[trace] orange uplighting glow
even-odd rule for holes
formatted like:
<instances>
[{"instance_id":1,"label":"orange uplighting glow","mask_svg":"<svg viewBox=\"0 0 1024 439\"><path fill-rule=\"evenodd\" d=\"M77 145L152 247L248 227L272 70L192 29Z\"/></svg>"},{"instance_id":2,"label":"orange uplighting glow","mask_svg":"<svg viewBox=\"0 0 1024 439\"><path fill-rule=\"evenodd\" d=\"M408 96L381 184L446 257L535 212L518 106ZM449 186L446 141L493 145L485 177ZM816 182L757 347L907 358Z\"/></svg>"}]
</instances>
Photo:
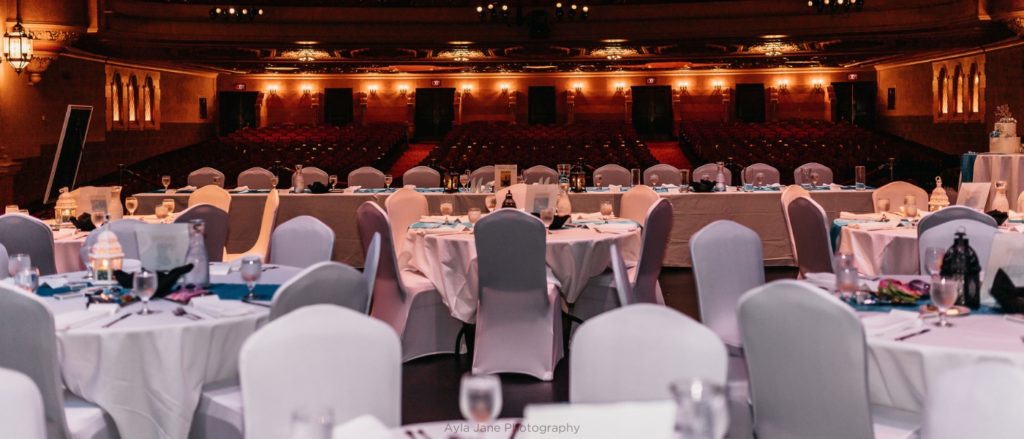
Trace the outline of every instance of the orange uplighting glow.
<instances>
[{"instance_id":1,"label":"orange uplighting glow","mask_svg":"<svg viewBox=\"0 0 1024 439\"><path fill-rule=\"evenodd\" d=\"M379 87L379 86L375 84L372 84L367 87L367 89L370 95L376 95L378 91Z\"/></svg>"},{"instance_id":2,"label":"orange uplighting glow","mask_svg":"<svg viewBox=\"0 0 1024 439\"><path fill-rule=\"evenodd\" d=\"M399 94L403 95L407 94L409 90L409 86L406 84L399 84L397 87L397 92L398 90Z\"/></svg>"}]
</instances>

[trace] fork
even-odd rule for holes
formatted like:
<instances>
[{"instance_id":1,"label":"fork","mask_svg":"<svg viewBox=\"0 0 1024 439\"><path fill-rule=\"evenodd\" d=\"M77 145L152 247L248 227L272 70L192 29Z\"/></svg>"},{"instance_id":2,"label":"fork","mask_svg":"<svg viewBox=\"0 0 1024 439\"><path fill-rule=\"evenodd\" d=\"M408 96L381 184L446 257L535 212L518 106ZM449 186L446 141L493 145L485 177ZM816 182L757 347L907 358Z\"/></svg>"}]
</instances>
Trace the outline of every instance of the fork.
<instances>
[{"instance_id":1,"label":"fork","mask_svg":"<svg viewBox=\"0 0 1024 439\"><path fill-rule=\"evenodd\" d=\"M187 312L183 307L179 307L174 309L173 313L175 316L184 317L188 318L192 320L201 320L203 317Z\"/></svg>"}]
</instances>

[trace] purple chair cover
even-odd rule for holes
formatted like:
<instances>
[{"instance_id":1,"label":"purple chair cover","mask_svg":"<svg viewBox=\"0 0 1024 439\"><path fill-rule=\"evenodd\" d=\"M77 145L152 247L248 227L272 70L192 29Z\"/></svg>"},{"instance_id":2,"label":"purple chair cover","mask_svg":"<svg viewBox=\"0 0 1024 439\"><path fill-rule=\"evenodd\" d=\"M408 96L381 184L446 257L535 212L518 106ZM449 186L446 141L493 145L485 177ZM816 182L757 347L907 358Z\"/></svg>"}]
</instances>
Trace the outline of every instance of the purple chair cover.
<instances>
[{"instance_id":1,"label":"purple chair cover","mask_svg":"<svg viewBox=\"0 0 1024 439\"><path fill-rule=\"evenodd\" d=\"M707 163L694 169L691 178L693 182L698 182L704 179L712 181L716 181L717 175L717 163ZM726 185L731 185L732 179L732 175L731 170L727 168L723 168L723 173Z\"/></svg>"},{"instance_id":2,"label":"purple chair cover","mask_svg":"<svg viewBox=\"0 0 1024 439\"><path fill-rule=\"evenodd\" d=\"M441 177L440 172L427 166L416 166L406 171L403 175L402 185L412 185L421 188L432 188L441 187Z\"/></svg>"},{"instance_id":3,"label":"purple chair cover","mask_svg":"<svg viewBox=\"0 0 1024 439\"><path fill-rule=\"evenodd\" d=\"M557 184L558 182L559 176L557 171L548 167L541 165L536 165L523 171L523 176L526 184L541 183L545 179L547 179L546 184Z\"/></svg>"},{"instance_id":4,"label":"purple chair cover","mask_svg":"<svg viewBox=\"0 0 1024 439\"><path fill-rule=\"evenodd\" d=\"M617 164L607 164L596 169L593 173L595 184L596 186L596 176L602 176L602 186L616 185L625 186L630 186L632 183L631 175L629 170Z\"/></svg>"},{"instance_id":5,"label":"purple chair cover","mask_svg":"<svg viewBox=\"0 0 1024 439\"><path fill-rule=\"evenodd\" d=\"M133 219L125 219L121 220L112 221L100 229L104 230L108 230L114 233L120 243L125 258L130 259L139 259L138 243L137 242L136 229L145 223L141 221ZM89 255L92 246L98 240L99 232L95 231L88 235L80 250L80 256L83 264L88 264L90 259ZM222 256L223 250L221 250L219 256ZM211 262L213 258L211 254Z\"/></svg>"},{"instance_id":6,"label":"purple chair cover","mask_svg":"<svg viewBox=\"0 0 1024 439\"><path fill-rule=\"evenodd\" d=\"M803 181L802 172L803 168L808 170L808 176L817 172L819 184L824 185L832 184L834 181L833 171L828 167L822 164L815 162L809 162L794 169L794 182L797 184L811 184L812 180Z\"/></svg>"},{"instance_id":7,"label":"purple chair cover","mask_svg":"<svg viewBox=\"0 0 1024 439\"><path fill-rule=\"evenodd\" d=\"M203 167L190 173L187 178L187 184L198 188L217 183L218 186L223 187L225 183L224 180L224 174L219 170L209 167Z\"/></svg>"},{"instance_id":8,"label":"purple chair cover","mask_svg":"<svg viewBox=\"0 0 1024 439\"><path fill-rule=\"evenodd\" d=\"M366 314L368 301L367 296L369 292L366 280L361 272L347 265L331 261L313 264L279 287L274 296L271 305L269 319L272 321L301 307L319 304L333 304Z\"/></svg>"},{"instance_id":9,"label":"purple chair cover","mask_svg":"<svg viewBox=\"0 0 1024 439\"><path fill-rule=\"evenodd\" d=\"M372 167L367 166L356 169L350 172L347 177L347 186L360 186L363 188L383 188L386 186L385 181L385 174L379 170Z\"/></svg>"},{"instance_id":10,"label":"purple chair cover","mask_svg":"<svg viewBox=\"0 0 1024 439\"><path fill-rule=\"evenodd\" d=\"M29 254L32 264L39 269L41 275L56 274L56 267L54 253L53 235L48 225L33 217L18 213L0 215L0 242L7 250L10 255L21 254Z\"/></svg>"},{"instance_id":11,"label":"purple chair cover","mask_svg":"<svg viewBox=\"0 0 1024 439\"><path fill-rule=\"evenodd\" d=\"M796 249L795 255L801 274L821 272L833 273L833 255L830 240L830 233L826 215L821 206L811 198L801 197L794 200L788 207L790 224L793 231L794 245Z\"/></svg>"},{"instance_id":12,"label":"purple chair cover","mask_svg":"<svg viewBox=\"0 0 1024 439\"><path fill-rule=\"evenodd\" d=\"M275 175L270 171L261 167L252 167L240 173L237 178L237 186L244 186L254 190L266 190L272 188L273 179Z\"/></svg>"},{"instance_id":13,"label":"purple chair cover","mask_svg":"<svg viewBox=\"0 0 1024 439\"><path fill-rule=\"evenodd\" d=\"M184 211L175 219L175 223L187 223L194 219L200 219L204 221L204 243L206 247L208 257L211 262L219 262L223 260L224 252L229 225L229 217L228 213L214 206L207 204L198 204ZM118 234L119 240L122 235Z\"/></svg>"},{"instance_id":14,"label":"purple chair cover","mask_svg":"<svg viewBox=\"0 0 1024 439\"><path fill-rule=\"evenodd\" d=\"M316 218L308 215L300 215L277 226L272 233L270 248L270 263L305 268L321 262L331 261L335 239L335 234L332 229Z\"/></svg>"},{"instance_id":15,"label":"purple chair cover","mask_svg":"<svg viewBox=\"0 0 1024 439\"><path fill-rule=\"evenodd\" d=\"M713 330L730 347L737 348L741 346L739 329L736 314L736 307L741 296L749 290L764 284L764 267L761 241L757 233L748 228L729 220L718 220L706 226L693 235L690 240L690 251L698 293L701 321Z\"/></svg>"},{"instance_id":16,"label":"purple chair cover","mask_svg":"<svg viewBox=\"0 0 1024 439\"><path fill-rule=\"evenodd\" d=\"M760 173L764 175L764 184L769 185L780 183L780 173L775 167L762 163L755 163L744 168L742 175L744 183L755 183L757 174Z\"/></svg>"},{"instance_id":17,"label":"purple chair cover","mask_svg":"<svg viewBox=\"0 0 1024 439\"><path fill-rule=\"evenodd\" d=\"M651 175L658 175L658 184L664 184L681 185L681 177L680 170L672 165L664 164L657 164L646 169L643 174L644 184L651 185Z\"/></svg>"}]
</instances>

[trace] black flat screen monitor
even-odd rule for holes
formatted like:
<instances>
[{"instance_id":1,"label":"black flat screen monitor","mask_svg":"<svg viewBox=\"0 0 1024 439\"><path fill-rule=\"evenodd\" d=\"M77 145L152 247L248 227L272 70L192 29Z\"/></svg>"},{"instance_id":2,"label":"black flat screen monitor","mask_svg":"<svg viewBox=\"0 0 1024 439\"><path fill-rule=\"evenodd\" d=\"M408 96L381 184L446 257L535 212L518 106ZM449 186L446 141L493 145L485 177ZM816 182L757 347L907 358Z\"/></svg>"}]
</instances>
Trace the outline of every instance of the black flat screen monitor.
<instances>
[{"instance_id":1,"label":"black flat screen monitor","mask_svg":"<svg viewBox=\"0 0 1024 439\"><path fill-rule=\"evenodd\" d=\"M87 136L93 110L93 106L69 105L67 111L43 200L44 204L55 202L59 194L59 189L63 187L74 188L77 182L77 178L82 156L84 152Z\"/></svg>"}]
</instances>

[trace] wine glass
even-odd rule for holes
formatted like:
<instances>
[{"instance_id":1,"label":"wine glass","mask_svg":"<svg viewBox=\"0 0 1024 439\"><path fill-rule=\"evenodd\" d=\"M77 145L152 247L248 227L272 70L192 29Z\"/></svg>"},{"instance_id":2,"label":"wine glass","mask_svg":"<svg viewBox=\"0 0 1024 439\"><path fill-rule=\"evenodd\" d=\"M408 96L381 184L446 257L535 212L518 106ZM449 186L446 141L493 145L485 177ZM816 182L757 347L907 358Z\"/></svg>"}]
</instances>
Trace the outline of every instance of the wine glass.
<instances>
[{"instance_id":1,"label":"wine glass","mask_svg":"<svg viewBox=\"0 0 1024 439\"><path fill-rule=\"evenodd\" d=\"M138 199L133 196L128 196L125 200L125 206L129 213L129 216L133 216L138 207Z\"/></svg>"},{"instance_id":2,"label":"wine glass","mask_svg":"<svg viewBox=\"0 0 1024 439\"><path fill-rule=\"evenodd\" d=\"M496 199L495 195L489 195L485 197L485 207L487 208L488 212L493 212L497 206L496 203Z\"/></svg>"},{"instance_id":3,"label":"wine glass","mask_svg":"<svg viewBox=\"0 0 1024 439\"><path fill-rule=\"evenodd\" d=\"M38 268L32 267L28 267L22 269L15 274L13 279L15 286L19 287L28 292L34 293L38 290L40 274Z\"/></svg>"},{"instance_id":4,"label":"wine glass","mask_svg":"<svg viewBox=\"0 0 1024 439\"><path fill-rule=\"evenodd\" d=\"M21 271L32 267L30 255L22 253L13 255L9 258L8 265L9 275L13 277L14 276Z\"/></svg>"},{"instance_id":5,"label":"wine glass","mask_svg":"<svg viewBox=\"0 0 1024 439\"><path fill-rule=\"evenodd\" d=\"M260 279L262 272L262 259L260 256L250 255L242 258L239 272L242 279L245 283L249 293L244 298L244 300L255 300L257 297L254 292L256 282Z\"/></svg>"},{"instance_id":6,"label":"wine glass","mask_svg":"<svg viewBox=\"0 0 1024 439\"><path fill-rule=\"evenodd\" d=\"M600 206L600 211L602 218L606 220L613 216L614 214L612 202L608 201L603 201Z\"/></svg>"},{"instance_id":7,"label":"wine glass","mask_svg":"<svg viewBox=\"0 0 1024 439\"><path fill-rule=\"evenodd\" d=\"M906 195L904 198L904 210L907 216L911 218L916 218L918 211L916 203L916 197L913 195Z\"/></svg>"},{"instance_id":8,"label":"wine glass","mask_svg":"<svg viewBox=\"0 0 1024 439\"><path fill-rule=\"evenodd\" d=\"M470 180L470 176L469 173L464 173L459 176L459 181L462 187L463 188L467 188Z\"/></svg>"},{"instance_id":9,"label":"wine glass","mask_svg":"<svg viewBox=\"0 0 1024 439\"><path fill-rule=\"evenodd\" d=\"M755 186L760 187L766 186L765 185L765 177L764 173L760 172L757 172L755 176Z\"/></svg>"},{"instance_id":10,"label":"wine glass","mask_svg":"<svg viewBox=\"0 0 1024 439\"><path fill-rule=\"evenodd\" d=\"M812 187L816 188L820 185L819 178L820 178L818 173L816 172L811 172L810 175Z\"/></svg>"},{"instance_id":11,"label":"wine glass","mask_svg":"<svg viewBox=\"0 0 1024 439\"><path fill-rule=\"evenodd\" d=\"M339 176L331 174L333 175L329 175L328 179L329 185L331 190L334 190L338 182L338 177Z\"/></svg>"},{"instance_id":12,"label":"wine glass","mask_svg":"<svg viewBox=\"0 0 1024 439\"><path fill-rule=\"evenodd\" d=\"M890 207L890 203L888 199L882 198L878 200L876 206L876 210L881 213L884 213L889 212Z\"/></svg>"},{"instance_id":13,"label":"wine glass","mask_svg":"<svg viewBox=\"0 0 1024 439\"><path fill-rule=\"evenodd\" d=\"M940 275L941 267L946 250L940 247L927 247L925 251L925 258L924 263L926 271L933 279L934 283L935 278Z\"/></svg>"},{"instance_id":14,"label":"wine glass","mask_svg":"<svg viewBox=\"0 0 1024 439\"><path fill-rule=\"evenodd\" d=\"M691 439L720 439L725 435L729 422L728 400L725 386L697 379L673 382L670 386L670 391L677 405L677 410L675 428L677 434L684 438Z\"/></svg>"},{"instance_id":15,"label":"wine glass","mask_svg":"<svg viewBox=\"0 0 1024 439\"><path fill-rule=\"evenodd\" d=\"M163 175L161 178L161 184L163 185L165 194L169 189L169 187L171 183L171 179L170 175Z\"/></svg>"},{"instance_id":16,"label":"wine glass","mask_svg":"<svg viewBox=\"0 0 1024 439\"><path fill-rule=\"evenodd\" d=\"M387 174L386 173L385 178L386 189L390 190L390 187L393 181L393 178L391 174Z\"/></svg>"},{"instance_id":17,"label":"wine glass","mask_svg":"<svg viewBox=\"0 0 1024 439\"><path fill-rule=\"evenodd\" d=\"M280 178L275 175L271 179L271 189L275 189L278 187Z\"/></svg>"},{"instance_id":18,"label":"wine glass","mask_svg":"<svg viewBox=\"0 0 1024 439\"><path fill-rule=\"evenodd\" d=\"M157 277L154 272L143 269L134 274L133 279L133 293L143 301L143 309L136 314L143 315L154 314L158 312L149 309L148 305L149 301L156 291L157 287Z\"/></svg>"},{"instance_id":19,"label":"wine glass","mask_svg":"<svg viewBox=\"0 0 1024 439\"><path fill-rule=\"evenodd\" d=\"M162 204L157 206L156 206L154 210L154 213L157 218L161 220L165 219L168 215L168 211L166 206Z\"/></svg>"},{"instance_id":20,"label":"wine glass","mask_svg":"<svg viewBox=\"0 0 1024 439\"><path fill-rule=\"evenodd\" d=\"M163 199L162 201L162 205L167 208L168 215L170 215L174 213L176 205L176 204L174 199L167 198L169 199Z\"/></svg>"},{"instance_id":21,"label":"wine glass","mask_svg":"<svg viewBox=\"0 0 1024 439\"><path fill-rule=\"evenodd\" d=\"M931 299L933 305L938 311L939 320L935 325L941 327L950 327L954 325L946 320L948 310L954 305L959 295L960 287L960 280L953 278L944 277L935 282L930 291Z\"/></svg>"},{"instance_id":22,"label":"wine glass","mask_svg":"<svg viewBox=\"0 0 1024 439\"><path fill-rule=\"evenodd\" d=\"M475 225L477 221L481 218L482 214L481 210L478 208L470 208L467 213L468 219L471 224Z\"/></svg>"},{"instance_id":23,"label":"wine glass","mask_svg":"<svg viewBox=\"0 0 1024 439\"><path fill-rule=\"evenodd\" d=\"M650 178L649 176L649 180L650 182L652 187L656 187L660 186L660 177L656 174L651 174Z\"/></svg>"},{"instance_id":24,"label":"wine glass","mask_svg":"<svg viewBox=\"0 0 1024 439\"><path fill-rule=\"evenodd\" d=\"M106 215L106 211L96 209L90 213L92 224L97 228L101 227L105 223Z\"/></svg>"},{"instance_id":25,"label":"wine glass","mask_svg":"<svg viewBox=\"0 0 1024 439\"><path fill-rule=\"evenodd\" d=\"M689 168L680 170L681 181L680 192L689 192L690 186L690 176L691 172Z\"/></svg>"},{"instance_id":26,"label":"wine glass","mask_svg":"<svg viewBox=\"0 0 1024 439\"><path fill-rule=\"evenodd\" d=\"M451 215L453 211L453 205L448 202L444 202L440 204L440 210L442 215L444 215L444 225L450 225L451 223L449 220L449 215Z\"/></svg>"},{"instance_id":27,"label":"wine glass","mask_svg":"<svg viewBox=\"0 0 1024 439\"><path fill-rule=\"evenodd\" d=\"M542 208L539 212L539 216L546 229L548 229L548 233L550 233L550 227L554 220L555 213L553 208Z\"/></svg>"},{"instance_id":28,"label":"wine glass","mask_svg":"<svg viewBox=\"0 0 1024 439\"><path fill-rule=\"evenodd\" d=\"M313 408L303 407L293 412L292 419L290 438L299 439L331 439L334 425L334 420L332 407L323 407Z\"/></svg>"},{"instance_id":29,"label":"wine glass","mask_svg":"<svg viewBox=\"0 0 1024 439\"><path fill-rule=\"evenodd\" d=\"M602 174L598 174L594 176L594 178L595 186L599 188L604 186L603 185L603 176Z\"/></svg>"},{"instance_id":30,"label":"wine glass","mask_svg":"<svg viewBox=\"0 0 1024 439\"><path fill-rule=\"evenodd\" d=\"M468 421L478 424L484 424L489 423L496 419L502 408L502 389L499 377L492 375L478 375L466 374L461 378L459 404L461 413Z\"/></svg>"}]
</instances>

